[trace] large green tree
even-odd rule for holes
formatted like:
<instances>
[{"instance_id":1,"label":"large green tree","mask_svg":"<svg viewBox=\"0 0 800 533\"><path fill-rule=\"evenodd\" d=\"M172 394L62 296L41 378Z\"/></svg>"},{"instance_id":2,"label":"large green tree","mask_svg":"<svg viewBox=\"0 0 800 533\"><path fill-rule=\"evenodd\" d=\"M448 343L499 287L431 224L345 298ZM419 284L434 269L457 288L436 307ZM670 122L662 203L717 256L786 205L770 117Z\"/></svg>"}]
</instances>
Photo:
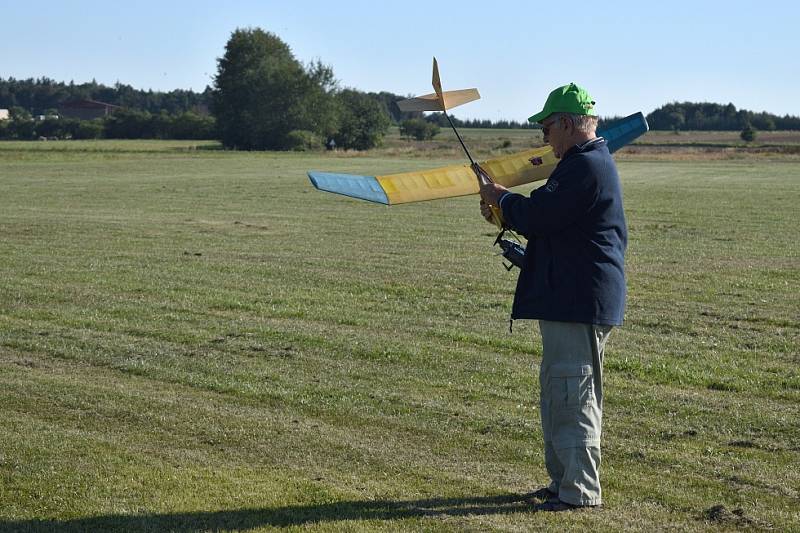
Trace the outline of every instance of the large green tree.
<instances>
[{"instance_id":1,"label":"large green tree","mask_svg":"<svg viewBox=\"0 0 800 533\"><path fill-rule=\"evenodd\" d=\"M379 145L391 122L388 114L379 101L367 94L351 89L346 89L336 94L337 112L338 117L336 134L332 135L338 148L365 150Z\"/></svg>"},{"instance_id":2,"label":"large green tree","mask_svg":"<svg viewBox=\"0 0 800 533\"><path fill-rule=\"evenodd\" d=\"M318 63L306 68L295 59L289 47L277 35L257 29L236 29L226 45L225 54L219 60L212 101L212 108L222 142L227 147L239 149L287 149L292 143L290 132L296 130L313 131L324 135L333 130L333 112L329 101L334 82L330 69Z\"/></svg>"}]
</instances>

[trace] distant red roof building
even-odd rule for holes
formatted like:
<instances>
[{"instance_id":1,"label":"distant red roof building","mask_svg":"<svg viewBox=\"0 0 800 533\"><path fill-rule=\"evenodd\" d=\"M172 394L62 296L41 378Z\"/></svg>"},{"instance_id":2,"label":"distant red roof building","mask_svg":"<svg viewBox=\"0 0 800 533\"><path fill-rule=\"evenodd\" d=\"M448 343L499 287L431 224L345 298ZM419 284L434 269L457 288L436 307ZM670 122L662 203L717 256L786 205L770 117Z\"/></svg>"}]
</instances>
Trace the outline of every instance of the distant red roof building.
<instances>
[{"instance_id":1,"label":"distant red roof building","mask_svg":"<svg viewBox=\"0 0 800 533\"><path fill-rule=\"evenodd\" d=\"M84 120L90 120L107 116L120 109L120 106L92 100L75 100L62 103L59 107L59 115L66 118L74 118Z\"/></svg>"}]
</instances>

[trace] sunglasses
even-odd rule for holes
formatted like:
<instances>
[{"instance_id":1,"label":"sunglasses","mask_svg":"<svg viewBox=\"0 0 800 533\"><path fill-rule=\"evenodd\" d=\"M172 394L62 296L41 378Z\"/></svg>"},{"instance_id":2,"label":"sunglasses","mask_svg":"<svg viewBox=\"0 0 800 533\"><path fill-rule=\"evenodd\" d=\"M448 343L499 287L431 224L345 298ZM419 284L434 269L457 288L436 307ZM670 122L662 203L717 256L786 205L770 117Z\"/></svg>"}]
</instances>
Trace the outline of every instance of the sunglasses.
<instances>
[{"instance_id":1,"label":"sunglasses","mask_svg":"<svg viewBox=\"0 0 800 533\"><path fill-rule=\"evenodd\" d=\"M560 120L556 119L551 121L547 124L542 123L542 131L544 136L548 136L551 128L555 124Z\"/></svg>"}]
</instances>

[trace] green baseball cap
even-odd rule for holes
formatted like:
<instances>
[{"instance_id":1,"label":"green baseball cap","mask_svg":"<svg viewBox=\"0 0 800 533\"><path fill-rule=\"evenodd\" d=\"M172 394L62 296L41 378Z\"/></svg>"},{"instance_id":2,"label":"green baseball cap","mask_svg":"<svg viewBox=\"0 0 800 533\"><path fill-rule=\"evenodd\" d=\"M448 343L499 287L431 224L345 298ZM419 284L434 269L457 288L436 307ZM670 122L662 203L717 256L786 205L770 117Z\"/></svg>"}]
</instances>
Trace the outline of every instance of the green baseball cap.
<instances>
[{"instance_id":1,"label":"green baseball cap","mask_svg":"<svg viewBox=\"0 0 800 533\"><path fill-rule=\"evenodd\" d=\"M549 95L542 111L528 118L528 122L540 122L553 113L561 112L582 115L596 116L597 114L594 108L595 102L591 97L586 90L573 83L554 89Z\"/></svg>"}]
</instances>

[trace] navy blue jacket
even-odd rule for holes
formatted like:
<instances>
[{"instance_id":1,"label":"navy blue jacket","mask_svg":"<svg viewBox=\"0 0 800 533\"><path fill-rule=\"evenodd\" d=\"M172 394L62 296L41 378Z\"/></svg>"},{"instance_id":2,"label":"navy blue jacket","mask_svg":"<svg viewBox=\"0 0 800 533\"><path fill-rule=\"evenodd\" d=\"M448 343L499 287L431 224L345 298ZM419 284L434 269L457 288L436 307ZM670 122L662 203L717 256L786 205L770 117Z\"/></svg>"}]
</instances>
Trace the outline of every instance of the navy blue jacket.
<instances>
[{"instance_id":1,"label":"navy blue jacket","mask_svg":"<svg viewBox=\"0 0 800 533\"><path fill-rule=\"evenodd\" d=\"M621 186L616 166L603 139L575 146L566 152L544 186L533 191L529 197L514 193L503 194L500 204L505 222L528 239L527 249L517 285L512 308L512 319L532 319L610 325L622 325L626 293L624 254L627 243L627 230L623 207Z\"/></svg>"}]
</instances>

